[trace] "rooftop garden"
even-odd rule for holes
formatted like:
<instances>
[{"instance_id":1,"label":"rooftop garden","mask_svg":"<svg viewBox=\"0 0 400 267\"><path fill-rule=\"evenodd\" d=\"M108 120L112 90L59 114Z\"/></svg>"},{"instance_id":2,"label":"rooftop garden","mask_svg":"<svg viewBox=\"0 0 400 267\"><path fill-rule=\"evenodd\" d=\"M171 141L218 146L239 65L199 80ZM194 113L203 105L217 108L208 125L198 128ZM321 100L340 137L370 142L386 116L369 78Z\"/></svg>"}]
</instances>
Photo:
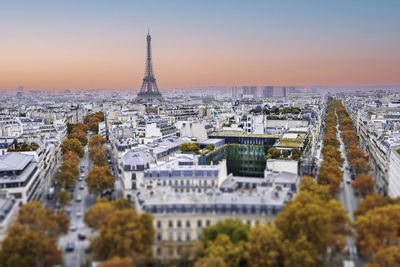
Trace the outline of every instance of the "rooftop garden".
<instances>
[{"instance_id":1,"label":"rooftop garden","mask_svg":"<svg viewBox=\"0 0 400 267\"><path fill-rule=\"evenodd\" d=\"M276 147L282 147L297 148L301 148L302 145L305 137L307 135L304 133L299 133L296 138L283 138L281 139Z\"/></svg>"},{"instance_id":2,"label":"rooftop garden","mask_svg":"<svg viewBox=\"0 0 400 267\"><path fill-rule=\"evenodd\" d=\"M268 150L266 157L268 159L274 159L293 160L300 160L302 156L303 152L299 149L298 148L294 148L289 151L290 150L281 150L273 147L269 149Z\"/></svg>"},{"instance_id":3,"label":"rooftop garden","mask_svg":"<svg viewBox=\"0 0 400 267\"><path fill-rule=\"evenodd\" d=\"M17 140L14 140L14 141L10 147L9 147L7 151L10 152L15 152L32 151L36 151L39 147L39 145L35 143L31 143L29 146L26 142L22 142L18 143Z\"/></svg>"},{"instance_id":4,"label":"rooftop garden","mask_svg":"<svg viewBox=\"0 0 400 267\"><path fill-rule=\"evenodd\" d=\"M266 115L273 114L277 115L282 114L299 114L301 113L301 109L297 107L286 107L284 108L269 108L259 109L261 108L256 109L252 109L251 108L250 113L256 114L260 114L262 113Z\"/></svg>"},{"instance_id":5,"label":"rooftop garden","mask_svg":"<svg viewBox=\"0 0 400 267\"><path fill-rule=\"evenodd\" d=\"M223 132L218 132L211 134L214 136L226 136L243 137L253 137L258 138L256 137L267 138L279 138L280 136L280 134L270 134L272 135L264 134L248 134L236 131L221 131Z\"/></svg>"},{"instance_id":6,"label":"rooftop garden","mask_svg":"<svg viewBox=\"0 0 400 267\"><path fill-rule=\"evenodd\" d=\"M185 142L185 143L180 144L180 150L183 152L191 152L198 153L200 150L200 144L198 143Z\"/></svg>"}]
</instances>

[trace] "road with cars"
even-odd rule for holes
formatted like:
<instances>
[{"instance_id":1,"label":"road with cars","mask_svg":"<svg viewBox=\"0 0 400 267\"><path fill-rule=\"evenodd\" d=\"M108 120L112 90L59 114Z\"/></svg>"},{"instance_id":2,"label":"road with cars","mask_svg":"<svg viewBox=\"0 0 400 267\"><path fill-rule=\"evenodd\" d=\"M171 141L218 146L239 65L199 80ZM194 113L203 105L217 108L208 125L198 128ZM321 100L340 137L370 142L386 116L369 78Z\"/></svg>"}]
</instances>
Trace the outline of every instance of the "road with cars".
<instances>
[{"instance_id":1,"label":"road with cars","mask_svg":"<svg viewBox=\"0 0 400 267\"><path fill-rule=\"evenodd\" d=\"M68 233L60 237L58 241L58 246L63 252L64 266L68 267L76 266L80 266L85 263L87 254L89 251L89 242L88 237L92 236L95 233L83 222L83 217L85 213L96 201L96 196L89 193L85 181L88 172L92 166L92 163L88 155L88 148L86 145L85 150L85 154L80 163L80 174L78 183L71 192L73 199L67 206L65 209L70 219L70 228Z\"/></svg>"},{"instance_id":2,"label":"road with cars","mask_svg":"<svg viewBox=\"0 0 400 267\"><path fill-rule=\"evenodd\" d=\"M344 143L341 137L341 131L337 125L337 138L341 144L339 149L344 159L343 165L341 169L343 173L343 180L341 184L342 189L336 196L338 200L342 202L344 207L348 214L348 215L352 222L354 219L353 212L357 207L361 199L356 195L354 190L351 184L353 180L352 178L351 167L347 157ZM349 259L354 262L355 266L364 266L363 261L358 252L357 249L354 237L348 235L346 249Z\"/></svg>"},{"instance_id":3,"label":"road with cars","mask_svg":"<svg viewBox=\"0 0 400 267\"><path fill-rule=\"evenodd\" d=\"M72 267L84 265L87 261L90 251L90 243L88 239L96 233L84 223L83 218L85 213L96 201L96 196L92 194L89 194L85 179L93 165L93 164L89 157L88 145L84 149L85 153L80 162L79 168L80 174L77 185L72 189L70 191L72 198L71 202L64 208L70 219L70 227L68 233L61 236L58 240L58 247L62 252L64 261L63 266L68 267ZM112 163L112 152L110 144L106 144L105 148L107 152L107 162L111 170L112 174L116 177L115 188L111 196L112 199L123 197L123 188L121 180L117 178L118 176L116 172L116 163ZM56 193L57 195L57 189L53 192L50 198L48 192L45 192L42 196L41 200L46 208L54 208L57 213L60 208L57 202ZM62 162L61 160L55 169L53 180ZM89 134L87 138L91 138Z\"/></svg>"}]
</instances>

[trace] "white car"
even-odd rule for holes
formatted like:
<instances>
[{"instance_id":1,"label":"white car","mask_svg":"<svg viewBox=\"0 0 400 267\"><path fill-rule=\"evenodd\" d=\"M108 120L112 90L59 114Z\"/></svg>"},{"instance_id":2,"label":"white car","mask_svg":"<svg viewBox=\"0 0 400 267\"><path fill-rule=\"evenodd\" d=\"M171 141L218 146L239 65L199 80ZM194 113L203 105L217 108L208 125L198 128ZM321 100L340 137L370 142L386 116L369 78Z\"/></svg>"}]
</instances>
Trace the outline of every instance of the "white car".
<instances>
[{"instance_id":1,"label":"white car","mask_svg":"<svg viewBox=\"0 0 400 267\"><path fill-rule=\"evenodd\" d=\"M76 214L77 219L78 218L82 217L83 214L82 211L77 211Z\"/></svg>"},{"instance_id":2,"label":"white car","mask_svg":"<svg viewBox=\"0 0 400 267\"><path fill-rule=\"evenodd\" d=\"M76 198L76 202L80 202L82 199L82 198L79 194Z\"/></svg>"}]
</instances>

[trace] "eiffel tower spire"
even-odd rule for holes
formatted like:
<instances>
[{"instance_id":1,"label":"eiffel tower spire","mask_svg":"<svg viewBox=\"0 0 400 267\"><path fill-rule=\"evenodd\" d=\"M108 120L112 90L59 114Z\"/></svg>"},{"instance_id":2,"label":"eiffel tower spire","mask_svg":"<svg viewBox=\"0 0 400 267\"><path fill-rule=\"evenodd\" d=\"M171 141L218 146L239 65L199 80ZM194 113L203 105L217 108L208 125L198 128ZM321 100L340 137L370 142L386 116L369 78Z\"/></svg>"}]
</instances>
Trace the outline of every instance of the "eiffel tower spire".
<instances>
[{"instance_id":1,"label":"eiffel tower spire","mask_svg":"<svg viewBox=\"0 0 400 267\"><path fill-rule=\"evenodd\" d=\"M148 34L146 38L147 42L147 50L145 70L145 76L143 79L143 81L141 89L137 96L137 101L150 101L156 99L162 99L162 95L159 90L157 86L155 77L154 76L152 64L151 49L151 37L148 28Z\"/></svg>"}]
</instances>

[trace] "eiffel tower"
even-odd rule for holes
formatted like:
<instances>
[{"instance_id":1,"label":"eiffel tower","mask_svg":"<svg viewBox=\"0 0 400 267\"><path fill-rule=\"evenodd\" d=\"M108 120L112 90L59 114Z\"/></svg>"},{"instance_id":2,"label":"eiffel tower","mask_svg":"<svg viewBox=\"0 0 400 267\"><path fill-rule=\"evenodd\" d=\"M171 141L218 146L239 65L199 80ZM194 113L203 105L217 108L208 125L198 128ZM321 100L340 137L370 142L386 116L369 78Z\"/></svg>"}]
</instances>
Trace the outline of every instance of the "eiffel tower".
<instances>
[{"instance_id":1,"label":"eiffel tower","mask_svg":"<svg viewBox=\"0 0 400 267\"><path fill-rule=\"evenodd\" d=\"M151 55L151 37L148 30L148 34L146 38L147 40L147 55L146 59L145 76L143 79L143 81L141 89L137 96L136 100L140 102L150 102L157 99L158 100L162 100L162 95L159 90L157 86L153 71Z\"/></svg>"}]
</instances>

